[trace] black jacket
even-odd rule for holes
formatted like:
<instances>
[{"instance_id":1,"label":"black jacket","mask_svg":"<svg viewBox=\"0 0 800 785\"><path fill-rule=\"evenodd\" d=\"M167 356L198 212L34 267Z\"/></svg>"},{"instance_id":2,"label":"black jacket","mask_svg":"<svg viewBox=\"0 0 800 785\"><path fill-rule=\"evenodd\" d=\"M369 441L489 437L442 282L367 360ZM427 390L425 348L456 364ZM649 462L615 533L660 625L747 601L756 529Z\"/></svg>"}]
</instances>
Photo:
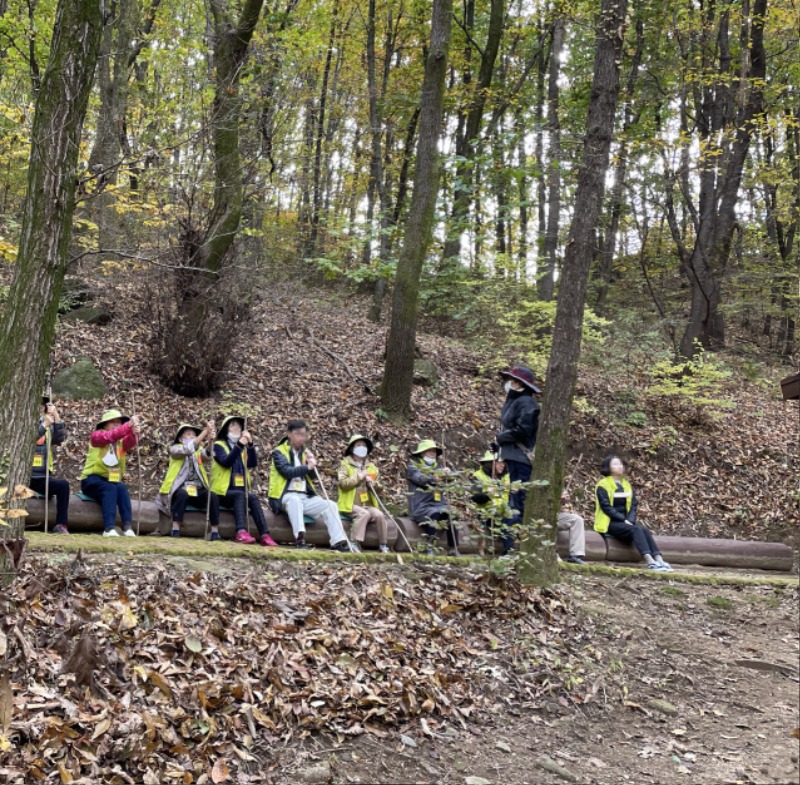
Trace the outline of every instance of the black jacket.
<instances>
[{"instance_id":1,"label":"black jacket","mask_svg":"<svg viewBox=\"0 0 800 785\"><path fill-rule=\"evenodd\" d=\"M530 460L527 453L534 448L537 436L540 407L529 391L510 391L501 412L502 431L495 438L500 447L501 459L506 460L511 460L529 464Z\"/></svg>"},{"instance_id":2,"label":"black jacket","mask_svg":"<svg viewBox=\"0 0 800 785\"><path fill-rule=\"evenodd\" d=\"M42 465L32 467L31 478L45 478L46 475L47 447L45 438L46 430L43 423L43 419L40 418L37 435L37 442L33 456L41 456L42 460ZM63 421L51 424L50 447L62 444L65 440L65 426Z\"/></svg>"},{"instance_id":3,"label":"black jacket","mask_svg":"<svg viewBox=\"0 0 800 785\"><path fill-rule=\"evenodd\" d=\"M620 499L610 500L607 491L603 488L597 488L596 494L599 505L602 510L611 520L623 523L627 520L631 523L637 523L638 501L634 492L631 499L631 509L626 514L626 499Z\"/></svg>"}]
</instances>

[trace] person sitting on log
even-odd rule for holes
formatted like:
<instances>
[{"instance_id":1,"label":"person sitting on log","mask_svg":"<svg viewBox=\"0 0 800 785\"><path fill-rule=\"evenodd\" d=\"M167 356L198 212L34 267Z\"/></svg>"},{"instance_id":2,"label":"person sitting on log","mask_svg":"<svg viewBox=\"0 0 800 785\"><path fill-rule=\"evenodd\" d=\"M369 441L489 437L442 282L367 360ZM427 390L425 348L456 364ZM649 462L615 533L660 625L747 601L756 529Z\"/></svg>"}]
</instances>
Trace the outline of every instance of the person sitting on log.
<instances>
[{"instance_id":1,"label":"person sitting on log","mask_svg":"<svg viewBox=\"0 0 800 785\"><path fill-rule=\"evenodd\" d=\"M411 455L406 474L408 483L409 515L420 527L426 535L426 552L429 556L434 554L440 526L446 525L449 550L447 555L460 556L458 548L458 535L450 519L450 512L443 492L440 487L450 473L449 468L438 466L438 459L444 451L433 440L427 439L420 442Z\"/></svg>"},{"instance_id":2,"label":"person sitting on log","mask_svg":"<svg viewBox=\"0 0 800 785\"><path fill-rule=\"evenodd\" d=\"M510 480L505 463L489 449L480 460L480 468L472 474L473 486L472 501L476 504L481 524L493 542L496 532L502 537L503 555L509 554L514 548L514 540L511 527L516 523L510 505ZM479 555L484 556L484 537L480 538Z\"/></svg>"},{"instance_id":3,"label":"person sitting on log","mask_svg":"<svg viewBox=\"0 0 800 785\"><path fill-rule=\"evenodd\" d=\"M374 489L378 482L378 468L367 459L373 448L373 442L367 437L357 434L351 437L347 445L338 473L338 507L340 514L351 516L353 521L350 536L352 548L357 552L361 551L368 523L374 523L377 529L380 553L388 553L388 528L385 516L379 508Z\"/></svg>"},{"instance_id":4,"label":"person sitting on log","mask_svg":"<svg viewBox=\"0 0 800 785\"><path fill-rule=\"evenodd\" d=\"M277 547L277 544L269 534L266 516L256 493L252 492L251 469L257 468L258 460L251 434L244 427L244 418L237 416L230 416L225 418L217 434L213 447L213 459L211 483L212 494L218 497L222 506L232 507L236 528L235 541L244 544L252 544L259 542L261 546ZM259 535L258 541L248 532L248 508L255 522Z\"/></svg>"},{"instance_id":5,"label":"person sitting on log","mask_svg":"<svg viewBox=\"0 0 800 785\"><path fill-rule=\"evenodd\" d=\"M202 430L197 426L186 423L179 425L172 445L169 450L170 459L165 478L160 489L160 506L171 513L172 527L171 535L178 538L188 504L204 509L208 505L211 530L210 539L215 541L220 539L219 530L219 499L215 493L209 491L209 481L203 461L212 459L211 449L206 448L216 430L213 422L209 421Z\"/></svg>"},{"instance_id":6,"label":"person sitting on log","mask_svg":"<svg viewBox=\"0 0 800 785\"><path fill-rule=\"evenodd\" d=\"M557 527L559 531L567 531L569 536L569 554L565 561L572 563L585 565L585 520L579 515L574 513L559 511L557 518ZM564 489L561 496L561 501L564 505L570 501L569 491Z\"/></svg>"},{"instance_id":7,"label":"person sitting on log","mask_svg":"<svg viewBox=\"0 0 800 785\"><path fill-rule=\"evenodd\" d=\"M136 537L132 527L132 510L130 497L127 486L123 482L127 453L134 449L140 438L142 421L138 415L129 418L116 409L106 410L90 437L90 445L81 476L81 491L101 505L104 531L102 536L111 537L119 536L115 526L116 512L118 508L124 536Z\"/></svg>"},{"instance_id":8,"label":"person sitting on log","mask_svg":"<svg viewBox=\"0 0 800 785\"><path fill-rule=\"evenodd\" d=\"M637 521L637 500L631 485L624 475L625 468L621 459L614 455L607 455L602 464L601 471L603 478L596 485L596 507L594 529L600 534L613 537L627 543L632 542L647 563L648 569L659 571L673 571L669 564L665 562L652 535L648 529Z\"/></svg>"},{"instance_id":9,"label":"person sitting on log","mask_svg":"<svg viewBox=\"0 0 800 785\"><path fill-rule=\"evenodd\" d=\"M39 495L56 496L56 523L52 531L55 533L68 534L68 513L70 494L70 486L67 480L53 477L53 469L54 465L52 447L63 443L65 439L65 427L57 409L48 396L42 396L43 413L39 420L37 439L33 458L31 476L29 487Z\"/></svg>"},{"instance_id":10,"label":"person sitting on log","mask_svg":"<svg viewBox=\"0 0 800 785\"><path fill-rule=\"evenodd\" d=\"M316 458L304 447L308 437L308 430L305 421L295 419L288 423L287 432L272 453L269 488L269 504L275 515L285 513L290 520L297 548L308 548L305 538L305 515L314 518L322 517L327 527L331 549L342 552L350 552L350 546L344 532L337 505L318 496L311 474L317 474L317 480L321 482L316 471Z\"/></svg>"}]
</instances>

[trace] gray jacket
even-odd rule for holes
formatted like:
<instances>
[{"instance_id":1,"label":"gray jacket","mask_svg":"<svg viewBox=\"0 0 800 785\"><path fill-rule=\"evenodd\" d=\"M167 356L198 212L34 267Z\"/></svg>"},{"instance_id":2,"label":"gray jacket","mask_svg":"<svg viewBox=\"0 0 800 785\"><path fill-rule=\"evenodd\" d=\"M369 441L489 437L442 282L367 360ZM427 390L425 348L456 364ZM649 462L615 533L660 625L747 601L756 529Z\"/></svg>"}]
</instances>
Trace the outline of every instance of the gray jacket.
<instances>
[{"instance_id":1,"label":"gray jacket","mask_svg":"<svg viewBox=\"0 0 800 785\"><path fill-rule=\"evenodd\" d=\"M170 458L189 458L184 461L167 494L159 494L156 500L157 504L166 510L170 509L172 496L176 490L182 487L189 477L193 467L196 480L201 486L206 487L196 456L197 449L193 440L188 447L181 443L170 445ZM202 451L202 457L211 462L211 450L207 448Z\"/></svg>"},{"instance_id":2,"label":"gray jacket","mask_svg":"<svg viewBox=\"0 0 800 785\"><path fill-rule=\"evenodd\" d=\"M448 508L444 494L436 489L441 473L436 464L429 466L422 461L412 459L407 466L407 471L409 510L410 517L418 523L430 519L433 514L447 512Z\"/></svg>"}]
</instances>

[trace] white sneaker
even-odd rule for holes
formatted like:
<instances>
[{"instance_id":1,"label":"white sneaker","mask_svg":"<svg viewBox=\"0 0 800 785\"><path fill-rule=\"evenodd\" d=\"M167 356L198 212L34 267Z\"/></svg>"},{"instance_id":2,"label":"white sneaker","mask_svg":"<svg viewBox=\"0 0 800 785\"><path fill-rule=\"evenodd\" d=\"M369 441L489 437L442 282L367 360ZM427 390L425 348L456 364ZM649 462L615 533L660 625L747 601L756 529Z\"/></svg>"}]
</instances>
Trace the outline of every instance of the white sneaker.
<instances>
[{"instance_id":1,"label":"white sneaker","mask_svg":"<svg viewBox=\"0 0 800 785\"><path fill-rule=\"evenodd\" d=\"M123 531L123 535L129 537L136 537L136 535L132 528L128 528L130 529L126 529Z\"/></svg>"},{"instance_id":2,"label":"white sneaker","mask_svg":"<svg viewBox=\"0 0 800 785\"><path fill-rule=\"evenodd\" d=\"M115 528L110 530L104 530L103 535L105 537L116 537L120 536Z\"/></svg>"}]
</instances>

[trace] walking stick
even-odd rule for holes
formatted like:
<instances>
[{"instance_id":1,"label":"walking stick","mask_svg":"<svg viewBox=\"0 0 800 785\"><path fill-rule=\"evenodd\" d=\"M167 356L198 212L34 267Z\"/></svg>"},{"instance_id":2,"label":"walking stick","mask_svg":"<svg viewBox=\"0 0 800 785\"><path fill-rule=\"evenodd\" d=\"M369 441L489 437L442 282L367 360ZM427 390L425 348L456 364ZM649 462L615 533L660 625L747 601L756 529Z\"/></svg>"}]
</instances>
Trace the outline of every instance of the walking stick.
<instances>
[{"instance_id":1,"label":"walking stick","mask_svg":"<svg viewBox=\"0 0 800 785\"><path fill-rule=\"evenodd\" d=\"M583 453L581 453L575 466L565 486L564 491L569 493L571 486L581 462L583 457Z\"/></svg>"},{"instance_id":2,"label":"walking stick","mask_svg":"<svg viewBox=\"0 0 800 785\"><path fill-rule=\"evenodd\" d=\"M330 507L331 502L320 474L316 466L315 466L313 470L315 475L317 479L323 495L326 501ZM357 552L354 550L349 538L344 530L344 527L341 528L343 533L349 549L351 553Z\"/></svg>"},{"instance_id":3,"label":"walking stick","mask_svg":"<svg viewBox=\"0 0 800 785\"><path fill-rule=\"evenodd\" d=\"M50 463L51 437L50 426L47 426L45 436L45 468L46 472L45 479L45 519L44 523L45 529L45 533L49 533L49 495ZM52 394L51 385L48 381L48 393L47 391L48 404L52 404Z\"/></svg>"},{"instance_id":4,"label":"walking stick","mask_svg":"<svg viewBox=\"0 0 800 785\"><path fill-rule=\"evenodd\" d=\"M368 481L367 483L371 490L381 509L395 524L399 533L403 538L408 548L409 553L413 553L412 547L403 530L402 526L395 517L386 507L377 492L372 482Z\"/></svg>"},{"instance_id":5,"label":"walking stick","mask_svg":"<svg viewBox=\"0 0 800 785\"><path fill-rule=\"evenodd\" d=\"M448 507L448 519L453 545L453 549L458 553L458 541L454 524L452 520L452 516L450 514L449 505L445 505ZM442 437L441 439L442 447L442 468L446 470L445 445L445 432L443 429L441 433Z\"/></svg>"},{"instance_id":6,"label":"walking stick","mask_svg":"<svg viewBox=\"0 0 800 785\"><path fill-rule=\"evenodd\" d=\"M207 474L208 478L206 519L205 538L207 540L209 536L210 522L210 512L212 487L213 465L214 461L213 454L213 439L214 437L209 434L210 444L210 458L208 472Z\"/></svg>"},{"instance_id":7,"label":"walking stick","mask_svg":"<svg viewBox=\"0 0 800 785\"><path fill-rule=\"evenodd\" d=\"M249 444L245 447L243 460L244 470L245 496L245 531L249 532L249 518L250 514L249 499L250 492L249 477L249 470L247 465L248 461L248 447L253 446L253 449L255 449L251 439ZM247 431L247 416L245 415L243 419L243 426L242 431L243 433Z\"/></svg>"},{"instance_id":8,"label":"walking stick","mask_svg":"<svg viewBox=\"0 0 800 785\"><path fill-rule=\"evenodd\" d=\"M139 446L141 434L136 434L136 450L138 481L138 492L136 526L136 535L139 536L140 530L141 497L142 487L142 471ZM131 398L132 416L136 417L135 400L135 395L132 388L130 392Z\"/></svg>"}]
</instances>

